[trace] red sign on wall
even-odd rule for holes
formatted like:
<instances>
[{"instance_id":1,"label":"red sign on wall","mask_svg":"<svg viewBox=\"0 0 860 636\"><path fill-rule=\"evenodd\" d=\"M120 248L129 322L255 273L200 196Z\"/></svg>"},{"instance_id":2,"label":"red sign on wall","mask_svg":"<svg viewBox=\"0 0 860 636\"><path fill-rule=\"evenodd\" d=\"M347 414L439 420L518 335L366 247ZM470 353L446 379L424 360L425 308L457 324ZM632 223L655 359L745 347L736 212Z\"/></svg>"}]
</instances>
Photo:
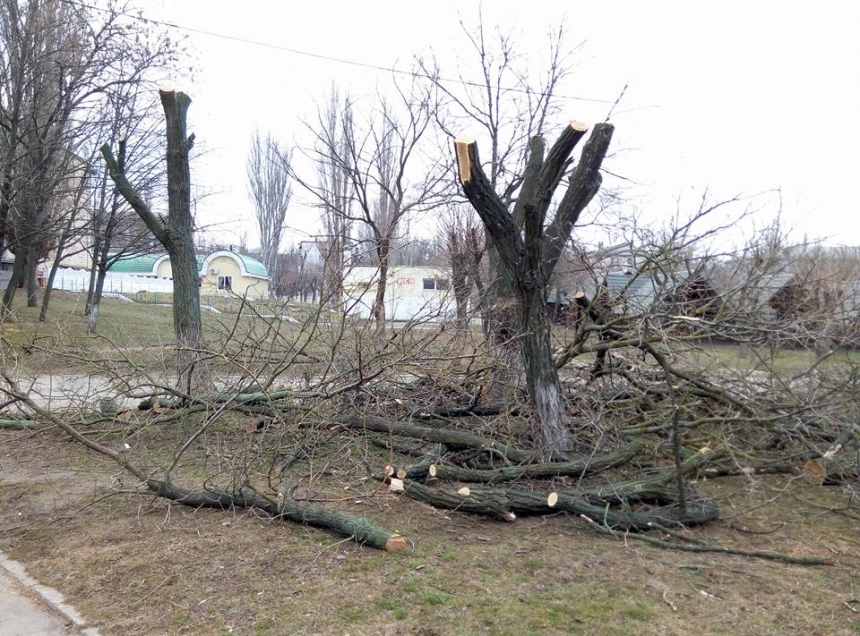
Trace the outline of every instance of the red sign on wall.
<instances>
[{"instance_id":1,"label":"red sign on wall","mask_svg":"<svg viewBox=\"0 0 860 636\"><path fill-rule=\"evenodd\" d=\"M403 277L395 279L395 285L413 285L415 282L415 278L411 277Z\"/></svg>"}]
</instances>

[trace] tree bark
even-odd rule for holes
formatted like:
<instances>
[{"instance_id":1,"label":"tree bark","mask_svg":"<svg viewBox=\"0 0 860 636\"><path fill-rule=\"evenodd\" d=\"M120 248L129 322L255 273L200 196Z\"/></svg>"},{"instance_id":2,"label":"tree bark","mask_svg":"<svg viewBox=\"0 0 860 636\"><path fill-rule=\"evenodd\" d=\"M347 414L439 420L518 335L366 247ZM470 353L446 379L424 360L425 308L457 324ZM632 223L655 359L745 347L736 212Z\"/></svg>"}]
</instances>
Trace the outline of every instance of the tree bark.
<instances>
[{"instance_id":1,"label":"tree bark","mask_svg":"<svg viewBox=\"0 0 860 636\"><path fill-rule=\"evenodd\" d=\"M440 463L432 463L435 468L435 476L440 479L447 479L463 482L492 484L506 482L524 478L580 477L621 465L631 460L643 448L640 443L634 442L614 452L588 459L566 462L553 462L500 467L496 469L482 469L466 468ZM430 464L423 461L407 470L407 477L411 479L421 479L427 475Z\"/></svg>"},{"instance_id":2,"label":"tree bark","mask_svg":"<svg viewBox=\"0 0 860 636\"><path fill-rule=\"evenodd\" d=\"M167 169L169 214L166 220L156 217L129 182L124 172L125 140L119 142L119 158L115 159L108 144L102 145L102 151L112 179L122 195L166 249L170 257L174 281L173 308L174 329L176 340L179 389L189 393L198 388L208 388L211 384L211 377L205 355L205 342L203 337L199 290L199 276L193 242L193 220L190 201L189 153L195 137L186 135L186 118L191 99L183 93L161 90L160 94L167 125Z\"/></svg>"},{"instance_id":3,"label":"tree bark","mask_svg":"<svg viewBox=\"0 0 860 636\"><path fill-rule=\"evenodd\" d=\"M12 304L17 289L23 280L25 272L25 254L24 250L19 248L16 253L11 276L3 297L3 305L4 313L11 313Z\"/></svg>"},{"instance_id":4,"label":"tree bark","mask_svg":"<svg viewBox=\"0 0 860 636\"><path fill-rule=\"evenodd\" d=\"M95 284L92 294L92 299L88 314L88 333L92 334L96 332L105 279L106 279L107 271L103 265L99 264L97 268Z\"/></svg>"},{"instance_id":5,"label":"tree bark","mask_svg":"<svg viewBox=\"0 0 860 636\"><path fill-rule=\"evenodd\" d=\"M515 448L495 440L463 431L443 429L437 427L421 426L400 422L396 422L376 417L345 416L338 419L337 424L352 429L370 431L405 436L430 442L441 443L451 447L457 446L485 451L501 459L517 463L529 462L534 459L534 454L526 450Z\"/></svg>"},{"instance_id":6,"label":"tree bark","mask_svg":"<svg viewBox=\"0 0 860 636\"><path fill-rule=\"evenodd\" d=\"M41 306L40 311L39 322L46 322L54 281L63 257L65 247L72 233L77 215L78 206L80 202L81 189L75 199L75 207L70 213L62 232L46 283Z\"/></svg>"},{"instance_id":7,"label":"tree bark","mask_svg":"<svg viewBox=\"0 0 860 636\"><path fill-rule=\"evenodd\" d=\"M376 286L376 291L372 311L376 325L376 333L379 335L384 333L386 320L385 299L390 256L390 240L386 237L378 239L377 249L378 263L378 280Z\"/></svg>"},{"instance_id":8,"label":"tree bark","mask_svg":"<svg viewBox=\"0 0 860 636\"><path fill-rule=\"evenodd\" d=\"M27 251L27 256L25 262L25 268L27 299L27 307L34 308L38 306L37 292L38 286L37 278L38 262L37 252L34 246L28 246Z\"/></svg>"},{"instance_id":9,"label":"tree bark","mask_svg":"<svg viewBox=\"0 0 860 636\"><path fill-rule=\"evenodd\" d=\"M176 486L168 481L148 479L145 485L157 495L191 507L207 507L227 510L234 507L253 508L261 510L278 519L285 519L333 531L353 539L358 543L390 551L396 551L406 548L406 542L401 535L386 530L361 517L349 516L339 512L300 504L286 497L280 498L278 502L248 490L225 491L209 487L205 490L193 491Z\"/></svg>"},{"instance_id":10,"label":"tree bark","mask_svg":"<svg viewBox=\"0 0 860 636\"><path fill-rule=\"evenodd\" d=\"M6 241L8 231L9 213L11 205L12 187L12 176L10 170L6 169L3 172L2 183L0 186L0 255L6 250ZM14 154L11 149L7 154L5 166L11 165Z\"/></svg>"}]
</instances>

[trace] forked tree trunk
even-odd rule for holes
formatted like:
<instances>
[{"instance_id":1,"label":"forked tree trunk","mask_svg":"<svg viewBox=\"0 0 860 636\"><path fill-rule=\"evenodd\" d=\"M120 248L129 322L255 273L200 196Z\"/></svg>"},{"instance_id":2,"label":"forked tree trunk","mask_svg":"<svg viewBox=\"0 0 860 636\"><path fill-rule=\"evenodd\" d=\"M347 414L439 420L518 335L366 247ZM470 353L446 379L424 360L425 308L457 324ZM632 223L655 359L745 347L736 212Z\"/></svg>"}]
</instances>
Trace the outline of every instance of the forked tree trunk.
<instances>
[{"instance_id":1,"label":"forked tree trunk","mask_svg":"<svg viewBox=\"0 0 860 636\"><path fill-rule=\"evenodd\" d=\"M613 130L611 124L598 124L584 149L580 162L569 178L566 190L552 221L544 226L552 195L571 166L569 157L578 142L586 133L588 127L572 121L544 158L545 144L541 137L531 139L528 162L515 208L511 213L493 189L481 166L475 141L471 139L456 139L455 147L460 179L467 197L484 224L495 251L496 277L493 298L497 323L492 330L494 337L503 344L517 342L524 370L526 387L534 408L537 427L537 451L545 457L555 458L564 456L572 447L568 423L563 406L558 374L552 355L547 297L548 282L579 215L599 190L601 180L599 169L607 151Z\"/></svg>"}]
</instances>

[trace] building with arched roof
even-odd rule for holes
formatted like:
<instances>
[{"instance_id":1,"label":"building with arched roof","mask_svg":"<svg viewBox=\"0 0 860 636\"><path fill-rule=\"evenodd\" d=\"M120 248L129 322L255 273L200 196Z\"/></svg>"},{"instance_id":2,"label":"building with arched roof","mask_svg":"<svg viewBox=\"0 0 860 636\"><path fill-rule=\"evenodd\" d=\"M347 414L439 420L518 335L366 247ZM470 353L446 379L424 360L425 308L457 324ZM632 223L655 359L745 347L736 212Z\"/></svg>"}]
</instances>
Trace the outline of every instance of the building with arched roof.
<instances>
[{"instance_id":1,"label":"building with arched roof","mask_svg":"<svg viewBox=\"0 0 860 636\"><path fill-rule=\"evenodd\" d=\"M220 250L207 254L197 254L197 262L202 294L214 294L246 296L252 298L267 297L269 289L269 277L265 266L258 260L246 255L226 250ZM111 274L123 274L162 280L172 280L172 268L168 254L161 253L130 256L117 261L109 270Z\"/></svg>"}]
</instances>

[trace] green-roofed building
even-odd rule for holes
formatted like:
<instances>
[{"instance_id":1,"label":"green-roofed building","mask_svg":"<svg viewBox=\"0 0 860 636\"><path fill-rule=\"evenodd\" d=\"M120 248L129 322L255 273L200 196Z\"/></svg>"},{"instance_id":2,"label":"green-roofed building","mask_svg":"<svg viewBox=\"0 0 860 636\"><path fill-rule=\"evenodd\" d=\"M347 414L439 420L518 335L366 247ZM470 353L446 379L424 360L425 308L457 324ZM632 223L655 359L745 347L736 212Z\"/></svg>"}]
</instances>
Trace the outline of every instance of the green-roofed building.
<instances>
[{"instance_id":1,"label":"green-roofed building","mask_svg":"<svg viewBox=\"0 0 860 636\"><path fill-rule=\"evenodd\" d=\"M158 273L159 266L163 262L168 260L168 255L163 254L152 254L136 255L122 258L116 262L111 266L109 272L117 274L130 274L142 276L156 277L170 277L169 273L165 276L160 276Z\"/></svg>"},{"instance_id":2,"label":"green-roofed building","mask_svg":"<svg viewBox=\"0 0 860 636\"><path fill-rule=\"evenodd\" d=\"M266 268L260 261L249 256L226 250L221 250L208 254L198 254L197 262L202 294L234 294L251 297L264 297L268 295L269 280ZM131 275L161 279L172 279L172 269L168 254L162 253L130 256L117 261L110 269L110 273Z\"/></svg>"}]
</instances>

